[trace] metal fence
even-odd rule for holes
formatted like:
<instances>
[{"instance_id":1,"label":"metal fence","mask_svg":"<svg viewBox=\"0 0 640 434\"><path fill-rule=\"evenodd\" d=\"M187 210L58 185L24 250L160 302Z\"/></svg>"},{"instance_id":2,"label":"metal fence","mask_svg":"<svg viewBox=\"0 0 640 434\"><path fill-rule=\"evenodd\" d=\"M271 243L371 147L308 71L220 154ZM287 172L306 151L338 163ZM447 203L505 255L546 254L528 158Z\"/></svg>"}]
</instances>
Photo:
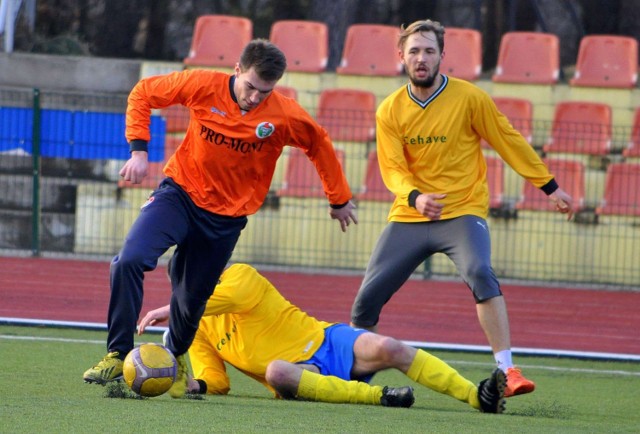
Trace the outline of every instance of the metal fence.
<instances>
[{"instance_id":1,"label":"metal fence","mask_svg":"<svg viewBox=\"0 0 640 434\"><path fill-rule=\"evenodd\" d=\"M0 249L6 254L109 256L116 254L138 211L162 176L162 166L180 140L183 111L174 108L153 114L150 150L151 174L142 186L125 185L117 175L129 152L124 136L124 113L127 95L90 95L67 93L41 93L33 89L0 89ZM545 158L564 188L575 196L579 211L573 221L551 210L545 197L530 187L487 147L488 173L492 199L490 224L494 267L500 278L606 285L640 290L640 174L640 158L623 150L632 139L632 127L580 123L527 120L533 145ZM380 182L373 135L361 122L371 122L371 113L323 110L322 123L330 130L337 128L335 146L357 200L359 224L342 233L337 222L330 219L317 174L308 161L291 147L281 156L266 204L250 220L234 253L233 260L265 265L363 272L374 245L385 223L392 197ZM447 257L436 255L420 270L426 277L458 275ZM580 152L603 140L608 143L604 152ZM565 141L579 147L554 150L549 146ZM518 119L511 120L516 128L526 128ZM308 111L321 116L313 106Z\"/></svg>"}]
</instances>

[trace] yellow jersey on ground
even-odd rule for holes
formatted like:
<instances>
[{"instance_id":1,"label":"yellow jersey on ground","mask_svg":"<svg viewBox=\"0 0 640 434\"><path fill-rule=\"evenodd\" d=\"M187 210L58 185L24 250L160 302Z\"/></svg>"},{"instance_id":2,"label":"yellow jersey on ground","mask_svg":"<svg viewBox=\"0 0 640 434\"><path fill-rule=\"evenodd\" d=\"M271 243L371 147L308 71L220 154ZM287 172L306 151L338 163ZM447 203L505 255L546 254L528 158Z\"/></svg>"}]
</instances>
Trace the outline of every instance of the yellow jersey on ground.
<instances>
[{"instance_id":1,"label":"yellow jersey on ground","mask_svg":"<svg viewBox=\"0 0 640 434\"><path fill-rule=\"evenodd\" d=\"M224 361L273 390L265 380L266 368L270 362L277 359L294 363L309 360L324 341L324 329L333 324L318 320L302 311L283 297L271 283L254 268L245 264L234 264L224 271L212 296L208 301L194 340L189 350L189 355L194 377L207 382L207 393L224 394L230 390L230 384Z\"/></svg>"}]
</instances>

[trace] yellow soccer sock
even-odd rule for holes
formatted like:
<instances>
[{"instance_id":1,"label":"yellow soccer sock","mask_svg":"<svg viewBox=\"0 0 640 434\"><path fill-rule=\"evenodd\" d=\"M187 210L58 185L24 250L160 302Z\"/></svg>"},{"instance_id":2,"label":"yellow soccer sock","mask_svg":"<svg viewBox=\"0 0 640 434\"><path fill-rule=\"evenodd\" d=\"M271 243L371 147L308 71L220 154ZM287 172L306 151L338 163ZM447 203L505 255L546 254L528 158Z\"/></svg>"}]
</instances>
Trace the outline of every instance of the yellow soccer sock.
<instances>
[{"instance_id":1,"label":"yellow soccer sock","mask_svg":"<svg viewBox=\"0 0 640 434\"><path fill-rule=\"evenodd\" d=\"M475 409L480 409L480 404L477 395L477 388L473 383L466 379L453 368L438 358L422 350L418 350L416 355L407 373L409 378L435 391L449 395L461 401L468 403Z\"/></svg>"},{"instance_id":2,"label":"yellow soccer sock","mask_svg":"<svg viewBox=\"0 0 640 434\"><path fill-rule=\"evenodd\" d=\"M380 400L382 396L382 387L378 386L372 386L367 383L356 381L347 381L334 376L327 376L304 370L302 374L298 388L297 397L303 399L314 401L337 403L374 404L380 404Z\"/></svg>"}]
</instances>

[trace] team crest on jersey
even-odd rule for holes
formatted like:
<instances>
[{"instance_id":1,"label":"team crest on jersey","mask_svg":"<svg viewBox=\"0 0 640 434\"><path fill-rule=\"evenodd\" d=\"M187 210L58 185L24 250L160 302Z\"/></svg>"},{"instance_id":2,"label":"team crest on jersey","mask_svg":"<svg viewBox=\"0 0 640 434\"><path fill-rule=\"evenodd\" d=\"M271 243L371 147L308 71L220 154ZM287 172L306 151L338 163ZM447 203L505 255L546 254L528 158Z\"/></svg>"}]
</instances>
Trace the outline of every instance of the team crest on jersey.
<instances>
[{"instance_id":1,"label":"team crest on jersey","mask_svg":"<svg viewBox=\"0 0 640 434\"><path fill-rule=\"evenodd\" d=\"M261 122L256 128L256 135L259 139L263 139L268 137L272 135L275 131L275 127L272 123L268 122Z\"/></svg>"}]
</instances>

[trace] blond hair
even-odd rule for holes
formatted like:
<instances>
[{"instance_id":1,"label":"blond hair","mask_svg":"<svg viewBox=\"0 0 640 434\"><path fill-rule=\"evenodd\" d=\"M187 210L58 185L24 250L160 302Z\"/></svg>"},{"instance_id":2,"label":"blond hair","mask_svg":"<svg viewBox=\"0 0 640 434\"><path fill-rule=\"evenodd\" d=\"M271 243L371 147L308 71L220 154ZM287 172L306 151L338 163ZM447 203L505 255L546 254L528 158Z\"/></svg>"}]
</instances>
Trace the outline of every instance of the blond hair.
<instances>
[{"instance_id":1,"label":"blond hair","mask_svg":"<svg viewBox=\"0 0 640 434\"><path fill-rule=\"evenodd\" d=\"M403 51L406 41L410 35L417 33L428 32L432 32L435 34L440 52L442 53L444 49L444 40L445 28L437 21L433 21L429 19L424 20L419 20L412 23L407 26L402 25L398 43L398 48Z\"/></svg>"}]
</instances>

